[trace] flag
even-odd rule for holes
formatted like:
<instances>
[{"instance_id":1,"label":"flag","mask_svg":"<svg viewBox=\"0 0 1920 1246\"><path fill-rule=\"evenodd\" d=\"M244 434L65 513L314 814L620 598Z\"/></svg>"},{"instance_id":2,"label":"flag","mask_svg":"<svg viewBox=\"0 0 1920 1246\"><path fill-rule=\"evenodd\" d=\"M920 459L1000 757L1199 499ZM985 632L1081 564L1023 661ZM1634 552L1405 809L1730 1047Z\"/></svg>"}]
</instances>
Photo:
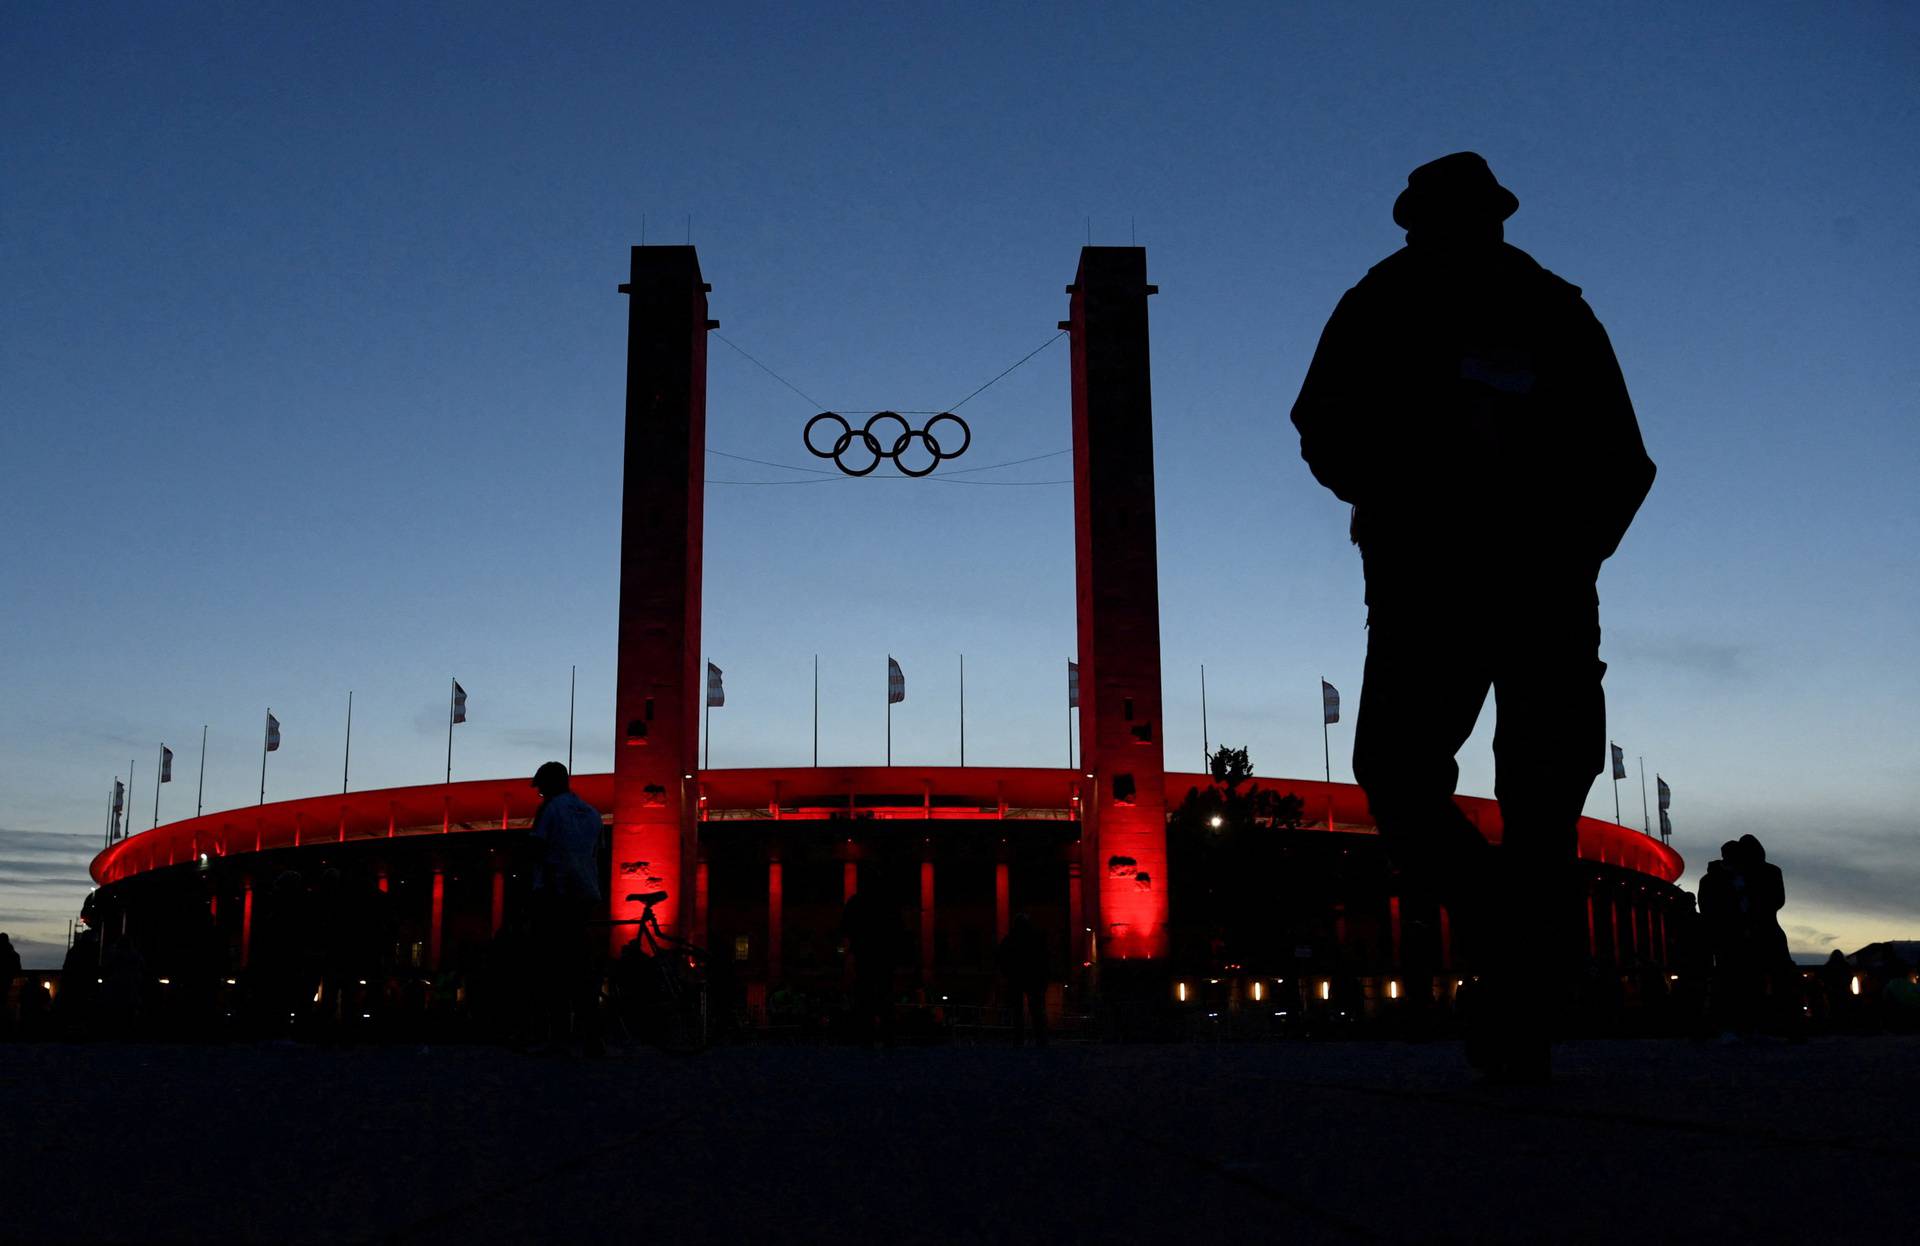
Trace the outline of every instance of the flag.
<instances>
[{"instance_id":1,"label":"flag","mask_svg":"<svg viewBox=\"0 0 1920 1246\"><path fill-rule=\"evenodd\" d=\"M1067 703L1069 708L1077 708L1080 704L1080 669L1076 661L1069 660L1067 664L1067 691L1068 699Z\"/></svg>"},{"instance_id":2,"label":"flag","mask_svg":"<svg viewBox=\"0 0 1920 1246\"><path fill-rule=\"evenodd\" d=\"M1323 724L1334 724L1340 722L1339 711L1339 690L1322 678L1323 709Z\"/></svg>"},{"instance_id":3,"label":"flag","mask_svg":"<svg viewBox=\"0 0 1920 1246\"><path fill-rule=\"evenodd\" d=\"M905 698L905 682L903 672L896 660L888 656L888 685L887 698L888 704L903 702Z\"/></svg>"},{"instance_id":4,"label":"flag","mask_svg":"<svg viewBox=\"0 0 1920 1246\"><path fill-rule=\"evenodd\" d=\"M280 746L280 724L276 717L269 711L267 715L266 728L265 752L277 751Z\"/></svg>"},{"instance_id":5,"label":"flag","mask_svg":"<svg viewBox=\"0 0 1920 1246\"><path fill-rule=\"evenodd\" d=\"M125 788L123 783L116 778L114 784L114 789L112 807L112 813L117 817L124 811L124 804Z\"/></svg>"},{"instance_id":6,"label":"flag","mask_svg":"<svg viewBox=\"0 0 1920 1246\"><path fill-rule=\"evenodd\" d=\"M724 707L725 701L722 670L712 663L707 662L706 707Z\"/></svg>"},{"instance_id":7,"label":"flag","mask_svg":"<svg viewBox=\"0 0 1920 1246\"><path fill-rule=\"evenodd\" d=\"M172 751L163 744L160 771L160 783L171 782L172 777L171 772L173 757Z\"/></svg>"},{"instance_id":8,"label":"flag","mask_svg":"<svg viewBox=\"0 0 1920 1246\"><path fill-rule=\"evenodd\" d=\"M464 689L454 680L452 691L451 719L452 723L462 723L466 721L466 707L467 695Z\"/></svg>"},{"instance_id":9,"label":"flag","mask_svg":"<svg viewBox=\"0 0 1920 1246\"><path fill-rule=\"evenodd\" d=\"M1612 779L1617 780L1627 778L1627 772L1624 762L1624 754L1617 744L1610 743L1612 775Z\"/></svg>"},{"instance_id":10,"label":"flag","mask_svg":"<svg viewBox=\"0 0 1920 1246\"><path fill-rule=\"evenodd\" d=\"M1659 809L1660 832L1663 838L1671 838L1672 831L1669 813L1666 808Z\"/></svg>"},{"instance_id":11,"label":"flag","mask_svg":"<svg viewBox=\"0 0 1920 1246\"><path fill-rule=\"evenodd\" d=\"M1656 773L1657 797L1657 806L1663 813L1669 809L1671 804L1671 789L1660 776Z\"/></svg>"}]
</instances>

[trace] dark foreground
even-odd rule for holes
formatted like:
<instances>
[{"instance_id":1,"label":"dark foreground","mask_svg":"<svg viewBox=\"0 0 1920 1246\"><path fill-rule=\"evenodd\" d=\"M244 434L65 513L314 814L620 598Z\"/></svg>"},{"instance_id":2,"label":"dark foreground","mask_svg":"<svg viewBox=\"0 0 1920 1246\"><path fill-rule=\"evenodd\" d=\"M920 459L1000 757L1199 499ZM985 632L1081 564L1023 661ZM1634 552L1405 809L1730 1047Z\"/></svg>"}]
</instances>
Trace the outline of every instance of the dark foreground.
<instances>
[{"instance_id":1,"label":"dark foreground","mask_svg":"<svg viewBox=\"0 0 1920 1246\"><path fill-rule=\"evenodd\" d=\"M0 1045L0 1238L33 1240L774 1241L1466 1240L1911 1241L1920 1179L1920 1038L1865 1038L1723 1046L1671 1041L1584 1042L1562 1048L1552 1089L1478 1088L1460 1071L1458 1046L1380 1043L897 1049L749 1046L680 1059L638 1050L593 1063L469 1049Z\"/></svg>"}]
</instances>

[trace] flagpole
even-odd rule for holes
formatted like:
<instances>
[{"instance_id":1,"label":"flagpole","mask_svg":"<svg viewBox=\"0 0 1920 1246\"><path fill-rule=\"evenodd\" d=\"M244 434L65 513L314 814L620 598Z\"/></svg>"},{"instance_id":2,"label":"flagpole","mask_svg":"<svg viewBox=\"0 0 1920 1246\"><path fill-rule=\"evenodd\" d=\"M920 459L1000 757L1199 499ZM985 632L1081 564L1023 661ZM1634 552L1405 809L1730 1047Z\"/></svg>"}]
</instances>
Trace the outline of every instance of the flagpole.
<instances>
[{"instance_id":1,"label":"flagpole","mask_svg":"<svg viewBox=\"0 0 1920 1246\"><path fill-rule=\"evenodd\" d=\"M125 797L125 814L121 829L121 838L127 838L131 833L131 803L134 793L134 782L135 760L130 758L129 767L129 775Z\"/></svg>"},{"instance_id":2,"label":"flagpole","mask_svg":"<svg viewBox=\"0 0 1920 1246\"><path fill-rule=\"evenodd\" d=\"M1609 770L1612 777L1612 782L1616 815L1615 821L1616 825L1620 823L1620 812L1618 792L1618 779L1617 768L1612 763L1611 750L1615 747L1610 740Z\"/></svg>"},{"instance_id":3,"label":"flagpole","mask_svg":"<svg viewBox=\"0 0 1920 1246\"><path fill-rule=\"evenodd\" d=\"M1330 760L1330 748L1327 716L1325 706L1325 688L1326 682L1323 675L1321 681L1323 685L1323 763L1326 782L1331 785Z\"/></svg>"},{"instance_id":4,"label":"flagpole","mask_svg":"<svg viewBox=\"0 0 1920 1246\"><path fill-rule=\"evenodd\" d=\"M817 652L814 656L813 700L813 766L818 767L818 698L819 688L818 665L818 657Z\"/></svg>"},{"instance_id":5,"label":"flagpole","mask_svg":"<svg viewBox=\"0 0 1920 1246\"><path fill-rule=\"evenodd\" d=\"M351 732L353 693L350 689L347 710L345 744L343 755L343 773L342 792L344 796L347 792L350 761Z\"/></svg>"},{"instance_id":6,"label":"flagpole","mask_svg":"<svg viewBox=\"0 0 1920 1246\"><path fill-rule=\"evenodd\" d=\"M161 780L164 773L164 764L166 747L162 741L160 758L156 767L156 786L153 819L153 827L157 829L159 809Z\"/></svg>"},{"instance_id":7,"label":"flagpole","mask_svg":"<svg viewBox=\"0 0 1920 1246\"><path fill-rule=\"evenodd\" d=\"M450 786L451 778L451 757L453 742L454 710L454 690L457 686L457 677L450 679L448 722L448 737L446 763L446 783Z\"/></svg>"},{"instance_id":8,"label":"flagpole","mask_svg":"<svg viewBox=\"0 0 1920 1246\"><path fill-rule=\"evenodd\" d=\"M110 847L112 842L112 834L115 815L114 806L115 798L114 791L110 787L109 806L109 817L107 821L105 835L105 846ZM113 782L117 788L119 782L117 775Z\"/></svg>"},{"instance_id":9,"label":"flagpole","mask_svg":"<svg viewBox=\"0 0 1920 1246\"><path fill-rule=\"evenodd\" d=\"M199 776L196 795L196 817L200 816L203 811L204 773L205 754L207 734L207 725L203 725L203 733L201 755L199 765Z\"/></svg>"},{"instance_id":10,"label":"flagpole","mask_svg":"<svg viewBox=\"0 0 1920 1246\"><path fill-rule=\"evenodd\" d=\"M569 717L567 763L569 775L573 770L573 757L575 714L575 696L577 676L577 663L570 668Z\"/></svg>"},{"instance_id":11,"label":"flagpole","mask_svg":"<svg viewBox=\"0 0 1920 1246\"><path fill-rule=\"evenodd\" d=\"M1211 757L1207 718L1207 705L1205 671L1204 663L1200 665L1201 702L1203 733L1203 773L1211 773Z\"/></svg>"},{"instance_id":12,"label":"flagpole","mask_svg":"<svg viewBox=\"0 0 1920 1246\"><path fill-rule=\"evenodd\" d=\"M268 747L268 734L263 728L263 737L259 804L264 805L264 793ZM267 716L270 723L272 718L270 705L267 710Z\"/></svg>"},{"instance_id":13,"label":"flagpole","mask_svg":"<svg viewBox=\"0 0 1920 1246\"><path fill-rule=\"evenodd\" d=\"M709 687L702 698L705 703L704 712L704 752L702 766L703 770L710 769L712 693ZM709 664L708 684L711 684L711 664Z\"/></svg>"},{"instance_id":14,"label":"flagpole","mask_svg":"<svg viewBox=\"0 0 1920 1246\"><path fill-rule=\"evenodd\" d=\"M960 732L960 766L965 767L965 695L964 672L964 654L960 654L959 659L959 704L960 716L959 720Z\"/></svg>"},{"instance_id":15,"label":"flagpole","mask_svg":"<svg viewBox=\"0 0 1920 1246\"><path fill-rule=\"evenodd\" d=\"M1638 760L1640 776L1640 783L1643 801L1643 832L1650 835L1650 816L1647 809L1647 803L1646 788L1644 780L1644 756L1639 756Z\"/></svg>"},{"instance_id":16,"label":"flagpole","mask_svg":"<svg viewBox=\"0 0 1920 1246\"><path fill-rule=\"evenodd\" d=\"M1332 832L1334 828L1334 799L1331 784L1329 731L1326 708L1326 690L1328 686L1323 676L1321 676L1323 703L1322 724L1323 730L1323 767L1327 788L1328 810L1328 831Z\"/></svg>"}]
</instances>

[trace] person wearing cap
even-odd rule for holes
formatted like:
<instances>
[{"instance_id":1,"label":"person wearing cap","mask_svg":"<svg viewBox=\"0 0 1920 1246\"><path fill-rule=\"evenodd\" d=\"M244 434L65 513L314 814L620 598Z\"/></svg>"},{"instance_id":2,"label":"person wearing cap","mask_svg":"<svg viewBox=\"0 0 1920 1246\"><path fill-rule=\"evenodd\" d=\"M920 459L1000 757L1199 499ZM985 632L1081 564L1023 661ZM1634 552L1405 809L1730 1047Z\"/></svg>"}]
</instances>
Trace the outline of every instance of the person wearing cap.
<instances>
[{"instance_id":1,"label":"person wearing cap","mask_svg":"<svg viewBox=\"0 0 1920 1246\"><path fill-rule=\"evenodd\" d=\"M1313 476L1351 507L1350 535L1362 554L1370 631L1352 763L1412 911L1450 912L1456 946L1484 977L1469 1023L1468 1057L1492 1078L1537 1081L1549 1075L1548 1028L1556 994L1577 967L1576 822L1606 750L1596 582L1655 478L1609 338L1578 290L1504 240L1504 223L1520 206L1478 154L1460 151L1414 169L1392 212L1407 241L1342 296L1326 326L1291 414ZM1492 689L1497 700L1496 789L1504 828L1495 850L1453 803L1458 754Z\"/></svg>"},{"instance_id":2,"label":"person wearing cap","mask_svg":"<svg viewBox=\"0 0 1920 1246\"><path fill-rule=\"evenodd\" d=\"M556 1047L566 1042L570 1021L573 1034L589 1052L597 1052L601 1045L598 1017L600 962L587 925L599 913L602 897L597 859L603 828L602 815L571 791L568 768L554 760L539 766L531 782L543 798L530 831L535 849L530 894L534 986L533 997L538 1003L537 1023Z\"/></svg>"}]
</instances>

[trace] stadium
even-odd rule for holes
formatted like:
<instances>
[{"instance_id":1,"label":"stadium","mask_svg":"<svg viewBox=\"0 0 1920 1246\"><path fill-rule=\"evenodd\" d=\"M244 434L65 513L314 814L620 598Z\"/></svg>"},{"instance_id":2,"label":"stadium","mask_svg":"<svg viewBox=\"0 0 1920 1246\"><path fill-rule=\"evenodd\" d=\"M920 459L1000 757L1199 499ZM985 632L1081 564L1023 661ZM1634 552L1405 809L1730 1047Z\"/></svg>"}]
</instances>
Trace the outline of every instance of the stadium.
<instances>
[{"instance_id":1,"label":"stadium","mask_svg":"<svg viewBox=\"0 0 1920 1246\"><path fill-rule=\"evenodd\" d=\"M699 766L701 559L708 294L693 247L633 247L630 304L614 772L574 776L574 790L607 817L609 921L637 919L636 893L665 891L656 912L665 929L710 949L753 1024L806 1024L832 1011L847 982L841 913L856 892L898 916L901 953L895 978L900 1001L948 1023L989 1015L998 1002L994 950L1016 914L1028 914L1050 944L1050 1012L1087 1018L1121 997L1208 1022L1275 1029L1379 1021L1409 997L1448 998L1473 972L1471 953L1455 946L1446 913L1406 909L1357 786L1278 777L1223 784L1210 775L1168 771L1163 746L1145 250L1087 246L1068 294L1073 432L1080 765L1072 769L890 766L707 770ZM147 971L180 993L243 989L262 959L303 940L348 948L358 994L342 1008L363 1016L462 1000L523 903L525 838L539 800L524 774L511 777L311 797L200 815L114 841L94 860L86 920L103 964L116 945L137 950ZM1582 817L1577 843L1586 893L1586 992L1608 1014L1628 1016L1669 1002L1692 973L1694 899L1676 885L1684 863L1668 845L1623 825ZM900 460L918 437L939 461L940 442L907 422L890 456L872 432L848 429L836 445ZM1198 814L1236 797L1239 785L1271 794L1237 829ZM1490 799L1456 798L1490 843L1501 837L1499 808ZM613 952L631 937L632 925L611 925Z\"/></svg>"}]
</instances>

